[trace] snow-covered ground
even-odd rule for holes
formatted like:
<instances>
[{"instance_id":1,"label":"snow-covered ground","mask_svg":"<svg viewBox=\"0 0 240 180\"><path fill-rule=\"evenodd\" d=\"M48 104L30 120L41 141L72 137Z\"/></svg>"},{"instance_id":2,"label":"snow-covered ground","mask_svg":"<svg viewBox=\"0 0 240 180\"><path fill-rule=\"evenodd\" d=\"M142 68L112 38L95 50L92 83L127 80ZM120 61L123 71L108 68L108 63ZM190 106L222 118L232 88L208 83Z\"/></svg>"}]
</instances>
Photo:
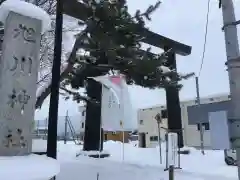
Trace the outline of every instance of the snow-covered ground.
<instances>
[{"instance_id":1,"label":"snow-covered ground","mask_svg":"<svg viewBox=\"0 0 240 180\"><path fill-rule=\"evenodd\" d=\"M46 157L47 156L33 155L27 155L29 156L24 156L4 157L0 157L0 174L1 180L10 180L8 179L15 180L32 180L49 179L60 172L60 166L58 161L54 159Z\"/></svg>"},{"instance_id":2,"label":"snow-covered ground","mask_svg":"<svg viewBox=\"0 0 240 180\"><path fill-rule=\"evenodd\" d=\"M133 143L125 144L124 149L124 162L122 159L122 143L118 142L109 141L104 144L104 150L111 154L110 158L100 159L96 159L83 156L76 157L76 155L83 147L79 145L76 145L72 142L68 142L66 145L62 142L58 142L58 161L60 162L61 168L60 174L57 176L57 180L65 180L71 178L71 180L78 180L81 178L92 180L100 179L105 180L120 180L124 179L135 180L157 180L168 179L168 172L164 172L165 164L165 157L164 146L163 149L163 164L160 165L159 160L159 148L141 148L135 147ZM235 167L227 166L224 161L224 156L223 151L212 151L208 150L204 156L201 152L193 148L187 148L191 151L190 155L181 155L181 170L176 170L176 180L232 180L237 179L237 168ZM45 147L45 141L38 140L35 144L33 148L34 149L38 148L38 150Z\"/></svg>"}]
</instances>

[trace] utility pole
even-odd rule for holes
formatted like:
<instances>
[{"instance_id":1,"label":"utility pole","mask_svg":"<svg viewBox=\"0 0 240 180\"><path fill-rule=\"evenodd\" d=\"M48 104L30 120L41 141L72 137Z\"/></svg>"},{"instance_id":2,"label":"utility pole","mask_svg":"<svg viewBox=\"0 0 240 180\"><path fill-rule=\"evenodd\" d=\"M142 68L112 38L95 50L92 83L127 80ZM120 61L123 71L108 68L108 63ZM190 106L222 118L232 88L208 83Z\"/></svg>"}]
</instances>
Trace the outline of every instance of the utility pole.
<instances>
[{"instance_id":1,"label":"utility pole","mask_svg":"<svg viewBox=\"0 0 240 180\"><path fill-rule=\"evenodd\" d=\"M56 3L56 18L55 35L54 52L54 56L52 68L52 79L51 90L49 110L48 127L47 152L47 156L52 158L57 159L57 134L58 114L59 95L60 75L61 60L62 48L62 36L63 16L63 0L57 0Z\"/></svg>"},{"instance_id":2,"label":"utility pole","mask_svg":"<svg viewBox=\"0 0 240 180\"><path fill-rule=\"evenodd\" d=\"M232 148L236 149L237 159L238 172L238 176L239 180L240 180L240 65L239 48L237 32L237 28L236 25L239 24L239 21L236 21L234 10L234 8L232 0L221 0L220 3L220 8L222 4L223 25L224 23L223 29L225 37L226 53L227 57L227 61L226 63L229 77L231 102L230 104L231 106L228 111L228 118L229 130L230 140L232 147Z\"/></svg>"},{"instance_id":3,"label":"utility pole","mask_svg":"<svg viewBox=\"0 0 240 180\"><path fill-rule=\"evenodd\" d=\"M158 129L158 137L159 149L160 163L161 165L162 163L162 146L161 143L162 145L161 136L161 130L160 132L161 128L160 125L162 122L161 114L158 113L155 117L156 121L157 121Z\"/></svg>"},{"instance_id":4,"label":"utility pole","mask_svg":"<svg viewBox=\"0 0 240 180\"><path fill-rule=\"evenodd\" d=\"M64 134L64 144L68 143L67 142L67 138L68 134L67 135L68 131L67 133L68 127L67 129L68 125L68 112L67 110L65 118L65 122L64 129L65 127Z\"/></svg>"},{"instance_id":5,"label":"utility pole","mask_svg":"<svg viewBox=\"0 0 240 180\"><path fill-rule=\"evenodd\" d=\"M201 151L203 155L205 154L204 151L204 133L203 124L201 123L199 123L200 131L200 137L201 147ZM196 85L197 102L197 105L200 106L200 99L199 84L199 78L197 77L195 77Z\"/></svg>"}]
</instances>

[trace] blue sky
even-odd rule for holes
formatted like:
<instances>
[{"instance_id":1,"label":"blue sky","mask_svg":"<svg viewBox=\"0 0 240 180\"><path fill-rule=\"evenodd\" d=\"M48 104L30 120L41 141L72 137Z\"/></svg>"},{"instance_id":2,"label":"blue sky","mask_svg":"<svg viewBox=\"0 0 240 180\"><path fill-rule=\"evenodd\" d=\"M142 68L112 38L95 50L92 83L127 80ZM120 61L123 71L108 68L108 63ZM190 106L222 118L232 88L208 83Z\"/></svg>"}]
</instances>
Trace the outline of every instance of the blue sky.
<instances>
[{"instance_id":1,"label":"blue sky","mask_svg":"<svg viewBox=\"0 0 240 180\"><path fill-rule=\"evenodd\" d=\"M207 6L207 0L162 0L162 3L160 7L152 16L152 21L148 23L148 27L153 31L173 39L192 46L192 55L184 57L177 56L177 67L179 72L194 72L198 74L200 68L202 51L203 49L205 25ZM202 71L199 81L200 85L200 96L206 96L216 94L228 93L229 91L228 77L225 66L226 56L225 50L224 35L221 30L222 24L222 13L221 9L218 9L218 0L211 0L209 23L209 27L207 41L206 53ZM145 89L137 86L129 87L133 105L135 109L158 104L165 104L165 94L163 90L153 90ZM180 93L180 98L181 100L194 98L196 96L195 83L195 78L182 82L184 86ZM68 109L70 115L76 114L78 105L74 102L68 101L64 101L60 96L59 115L64 115ZM144 10L151 4L155 3L155 0L140 1L138 0L129 0L129 10L134 13L136 9ZM44 119L48 114L48 101L47 99L41 110L36 111L35 119ZM238 21L240 18L240 1L235 0L235 10ZM161 50L154 48L153 52L161 52Z\"/></svg>"}]
</instances>

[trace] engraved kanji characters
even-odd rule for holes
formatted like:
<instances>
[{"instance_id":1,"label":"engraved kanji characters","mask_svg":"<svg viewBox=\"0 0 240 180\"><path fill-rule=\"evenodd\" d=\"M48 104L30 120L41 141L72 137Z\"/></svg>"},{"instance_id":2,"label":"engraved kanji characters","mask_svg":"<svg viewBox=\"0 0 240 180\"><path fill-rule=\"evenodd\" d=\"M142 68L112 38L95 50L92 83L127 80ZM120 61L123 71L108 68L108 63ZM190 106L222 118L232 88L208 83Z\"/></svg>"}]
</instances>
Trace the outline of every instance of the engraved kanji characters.
<instances>
[{"instance_id":1,"label":"engraved kanji characters","mask_svg":"<svg viewBox=\"0 0 240 180\"><path fill-rule=\"evenodd\" d=\"M8 132L6 136L5 137L5 144L4 142L5 146L5 147L9 147L7 148L12 147L13 141L13 135L11 130L8 130Z\"/></svg>"},{"instance_id":2,"label":"engraved kanji characters","mask_svg":"<svg viewBox=\"0 0 240 180\"><path fill-rule=\"evenodd\" d=\"M24 107L28 102L30 98L29 94L28 96L26 90L22 90L18 96L18 99L21 106L21 109L24 110Z\"/></svg>"},{"instance_id":3,"label":"engraved kanji characters","mask_svg":"<svg viewBox=\"0 0 240 180\"><path fill-rule=\"evenodd\" d=\"M21 108L21 110L24 110L24 107L28 102L30 98L29 94L28 96L26 90L23 90L18 93L17 93L15 89L13 89L11 94L9 95L9 99L8 103L12 109L13 108L14 108L16 104L20 104Z\"/></svg>"},{"instance_id":4,"label":"engraved kanji characters","mask_svg":"<svg viewBox=\"0 0 240 180\"><path fill-rule=\"evenodd\" d=\"M14 108L15 104L18 102L17 97L16 91L17 90L13 89L11 94L7 97L9 97L8 106L9 104L11 108Z\"/></svg>"},{"instance_id":5,"label":"engraved kanji characters","mask_svg":"<svg viewBox=\"0 0 240 180\"><path fill-rule=\"evenodd\" d=\"M26 90L22 90L22 91L18 96L19 103L21 104L21 109L24 110L24 107L28 102L30 98L30 97L31 96L27 95L27 91Z\"/></svg>"},{"instance_id":6,"label":"engraved kanji characters","mask_svg":"<svg viewBox=\"0 0 240 180\"><path fill-rule=\"evenodd\" d=\"M17 131L17 137L19 138L17 143L15 144L21 147L22 148L26 147L26 141L22 133L24 133L21 131L23 130L18 128Z\"/></svg>"},{"instance_id":7,"label":"engraved kanji characters","mask_svg":"<svg viewBox=\"0 0 240 180\"><path fill-rule=\"evenodd\" d=\"M27 70L27 71L30 75L32 71L32 62L33 64L32 59L33 58L29 57L27 58L23 57L20 59L15 56L13 56L14 62L12 66L10 67L10 71L15 71L18 67L20 64L20 68L21 72L25 72ZM28 69L26 66L26 64L28 64Z\"/></svg>"},{"instance_id":8,"label":"engraved kanji characters","mask_svg":"<svg viewBox=\"0 0 240 180\"><path fill-rule=\"evenodd\" d=\"M30 28L25 25L21 24L19 24L18 28L14 29L14 33L13 37L16 38L20 36L18 35L21 35L25 41L32 43L35 43L36 41L36 31L32 28L30 26Z\"/></svg>"},{"instance_id":9,"label":"engraved kanji characters","mask_svg":"<svg viewBox=\"0 0 240 180\"><path fill-rule=\"evenodd\" d=\"M18 128L13 132L12 130L8 129L7 136L6 134L5 139L3 143L6 145L4 146L8 148L13 147L18 147L23 148L27 146L26 141L23 135L22 129Z\"/></svg>"}]
</instances>

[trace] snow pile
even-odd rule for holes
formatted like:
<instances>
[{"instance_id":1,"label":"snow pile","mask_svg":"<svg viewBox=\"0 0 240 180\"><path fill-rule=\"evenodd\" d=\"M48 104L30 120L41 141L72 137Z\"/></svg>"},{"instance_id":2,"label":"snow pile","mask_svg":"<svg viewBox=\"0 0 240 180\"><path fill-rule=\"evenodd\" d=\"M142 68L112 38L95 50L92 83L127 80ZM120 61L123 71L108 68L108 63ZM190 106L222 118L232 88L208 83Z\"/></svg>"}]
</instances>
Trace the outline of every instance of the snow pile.
<instances>
[{"instance_id":1,"label":"snow pile","mask_svg":"<svg viewBox=\"0 0 240 180\"><path fill-rule=\"evenodd\" d=\"M46 156L33 155L29 155L27 156L3 157L0 157L0 174L1 180L28 180L45 179L49 179L56 175L60 172L60 167L59 163L55 160L51 158L46 157Z\"/></svg>"},{"instance_id":2,"label":"snow pile","mask_svg":"<svg viewBox=\"0 0 240 180\"><path fill-rule=\"evenodd\" d=\"M100 151L102 152L96 151L84 151L83 150L79 151L76 155L76 157L81 156L91 156L89 157L94 156L100 155L99 156L105 155L109 155L109 152L105 151Z\"/></svg>"},{"instance_id":3,"label":"snow pile","mask_svg":"<svg viewBox=\"0 0 240 180\"><path fill-rule=\"evenodd\" d=\"M5 22L7 17L9 13L10 12L12 11L19 14L37 19L42 21L42 33L50 29L51 25L51 21L50 17L43 9L38 7L38 6L33 5L33 4L18 0L8 0L4 2L3 2L0 7L0 21Z\"/></svg>"},{"instance_id":4,"label":"snow pile","mask_svg":"<svg viewBox=\"0 0 240 180\"><path fill-rule=\"evenodd\" d=\"M184 173L193 174L199 176L203 176L222 177L222 179L227 178L232 178L237 177L237 168L235 167L227 166L224 161L224 155L223 151L206 150L204 155L201 154L201 151L194 148L185 147L182 149L186 149L190 150L190 154L186 155L181 155L181 168ZM136 147L132 144L124 144L125 153L124 162L135 164L143 166L155 166L159 167L164 170L166 162L166 148L165 143L162 143L162 154L163 162L161 165L159 162L160 159L159 154L159 147L153 148L140 148ZM122 161L122 143L120 142L107 141L104 145L104 149L110 153L112 157L106 158L117 162Z\"/></svg>"}]
</instances>

